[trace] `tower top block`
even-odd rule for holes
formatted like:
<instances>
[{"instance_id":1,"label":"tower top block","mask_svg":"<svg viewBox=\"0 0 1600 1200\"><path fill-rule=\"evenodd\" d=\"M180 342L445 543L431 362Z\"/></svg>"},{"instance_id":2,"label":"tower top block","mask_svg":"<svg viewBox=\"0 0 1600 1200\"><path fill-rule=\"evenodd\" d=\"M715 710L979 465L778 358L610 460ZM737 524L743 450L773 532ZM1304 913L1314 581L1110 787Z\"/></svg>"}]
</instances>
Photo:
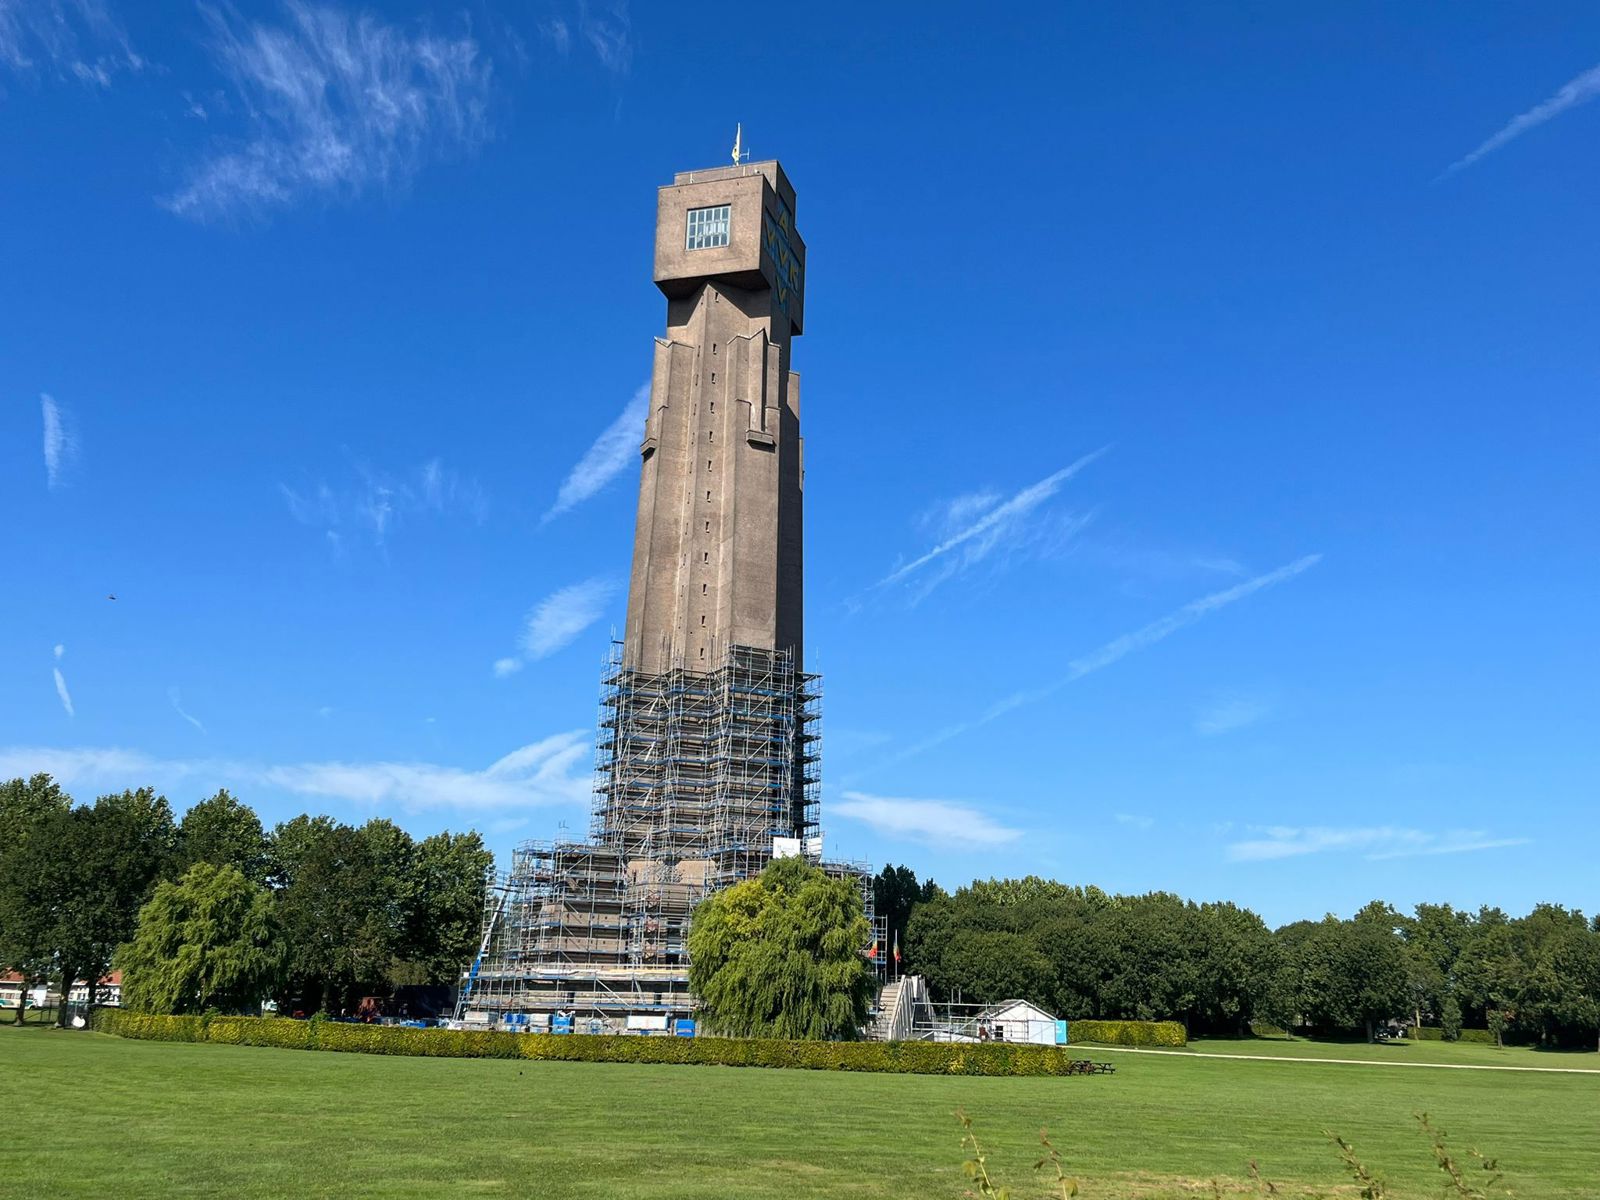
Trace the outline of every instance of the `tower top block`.
<instances>
[{"instance_id":1,"label":"tower top block","mask_svg":"<svg viewBox=\"0 0 1600 1200\"><path fill-rule=\"evenodd\" d=\"M748 290L771 289L774 310L787 316L790 334L802 333L806 250L794 221L795 193L777 160L677 173L673 184L659 189L653 280L668 298L681 298L714 279Z\"/></svg>"}]
</instances>

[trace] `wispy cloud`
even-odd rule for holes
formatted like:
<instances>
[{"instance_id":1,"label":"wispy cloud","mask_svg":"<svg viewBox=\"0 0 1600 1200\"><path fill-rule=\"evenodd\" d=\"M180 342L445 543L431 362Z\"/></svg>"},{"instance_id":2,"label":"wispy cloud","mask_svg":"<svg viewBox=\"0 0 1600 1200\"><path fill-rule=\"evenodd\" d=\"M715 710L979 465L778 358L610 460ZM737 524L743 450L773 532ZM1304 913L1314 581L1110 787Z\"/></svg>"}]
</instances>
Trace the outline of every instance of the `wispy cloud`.
<instances>
[{"instance_id":1,"label":"wispy cloud","mask_svg":"<svg viewBox=\"0 0 1600 1200\"><path fill-rule=\"evenodd\" d=\"M589 0L580 0L578 27L580 35L604 67L617 76L626 76L631 68L634 50L628 4L623 0L596 3Z\"/></svg>"},{"instance_id":2,"label":"wispy cloud","mask_svg":"<svg viewBox=\"0 0 1600 1200\"><path fill-rule=\"evenodd\" d=\"M410 812L447 808L469 813L557 805L585 805L590 797L591 735L586 731L572 731L547 737L511 752L486 768L474 770L421 762L341 761L274 765L216 759L170 760L118 748L0 747L0 779L47 771L66 788L112 788L147 785L208 791L222 785L278 789L293 795Z\"/></svg>"},{"instance_id":3,"label":"wispy cloud","mask_svg":"<svg viewBox=\"0 0 1600 1200\"><path fill-rule=\"evenodd\" d=\"M1528 844L1531 839L1495 837L1480 830L1461 830L1438 832L1388 826L1339 828L1271 826L1253 830L1261 836L1229 844L1227 857L1234 861L1265 861L1323 853L1356 853L1371 862L1413 856L1465 853Z\"/></svg>"},{"instance_id":4,"label":"wispy cloud","mask_svg":"<svg viewBox=\"0 0 1600 1200\"><path fill-rule=\"evenodd\" d=\"M1295 578L1321 561L1321 554L1311 554L1270 572L1255 577L1227 589L1206 595L1132 632L1106 643L1096 650L1069 663L1065 675L1042 687L1019 691L996 702L974 718L956 723L884 760L880 765L889 765L920 754L958 736L992 722L1021 707L1040 702L1066 686L1153 645L1209 615L1263 590Z\"/></svg>"},{"instance_id":5,"label":"wispy cloud","mask_svg":"<svg viewBox=\"0 0 1600 1200\"><path fill-rule=\"evenodd\" d=\"M1206 704L1196 715L1194 722L1195 731L1204 736L1215 736L1245 728L1265 718L1271 712L1271 706L1262 699L1238 695L1218 697Z\"/></svg>"},{"instance_id":6,"label":"wispy cloud","mask_svg":"<svg viewBox=\"0 0 1600 1200\"><path fill-rule=\"evenodd\" d=\"M62 671L59 665L65 653L65 648L63 644L55 644L54 649L54 657L56 665L52 668L55 687L59 700L69 718L75 717L75 708Z\"/></svg>"},{"instance_id":7,"label":"wispy cloud","mask_svg":"<svg viewBox=\"0 0 1600 1200\"><path fill-rule=\"evenodd\" d=\"M619 415L595 440L570 471L560 486L555 502L544 515L541 523L548 522L596 494L627 467L637 453L639 444L643 438L651 385L647 383L637 390Z\"/></svg>"},{"instance_id":8,"label":"wispy cloud","mask_svg":"<svg viewBox=\"0 0 1600 1200\"><path fill-rule=\"evenodd\" d=\"M1600 64L1585 71L1565 85L1547 100L1512 119L1505 126L1467 155L1451 164L1442 175L1447 176L1468 167L1523 134L1600 95Z\"/></svg>"},{"instance_id":9,"label":"wispy cloud","mask_svg":"<svg viewBox=\"0 0 1600 1200\"><path fill-rule=\"evenodd\" d=\"M202 722L184 709L181 703L181 697L180 690L175 686L168 689L169 700L176 713L197 730L203 734L207 733L206 728Z\"/></svg>"},{"instance_id":10,"label":"wispy cloud","mask_svg":"<svg viewBox=\"0 0 1600 1200\"><path fill-rule=\"evenodd\" d=\"M448 37L404 28L330 6L288 0L286 25L247 22L230 8L201 7L211 31L211 52L247 122L241 138L218 142L178 190L161 201L177 215L202 220L244 214L259 215L309 197L350 199L372 188L402 187L430 162L471 151L488 136L487 112L493 68L471 36Z\"/></svg>"},{"instance_id":11,"label":"wispy cloud","mask_svg":"<svg viewBox=\"0 0 1600 1200\"><path fill-rule=\"evenodd\" d=\"M24 76L51 74L62 79L72 79L91 87L110 88L117 74L141 71L146 64L131 46L125 32L103 0L0 0L0 66Z\"/></svg>"},{"instance_id":12,"label":"wispy cloud","mask_svg":"<svg viewBox=\"0 0 1600 1200\"><path fill-rule=\"evenodd\" d=\"M64 486L66 472L76 457L78 445L70 414L50 395L41 393L42 433L42 447L48 487L54 489Z\"/></svg>"},{"instance_id":13,"label":"wispy cloud","mask_svg":"<svg viewBox=\"0 0 1600 1200\"><path fill-rule=\"evenodd\" d=\"M324 481L293 486L281 482L278 487L292 517L301 524L323 529L327 544L336 555L345 549L347 533L354 533L383 548L392 530L405 520L417 516L463 515L479 524L486 519L490 502L480 484L443 466L436 458L407 473L395 474L358 467L359 481L334 488Z\"/></svg>"},{"instance_id":14,"label":"wispy cloud","mask_svg":"<svg viewBox=\"0 0 1600 1200\"><path fill-rule=\"evenodd\" d=\"M541 37L549 43L558 55L564 57L569 54L571 47L571 33L567 20L557 17L540 23L539 30Z\"/></svg>"},{"instance_id":15,"label":"wispy cloud","mask_svg":"<svg viewBox=\"0 0 1600 1200\"><path fill-rule=\"evenodd\" d=\"M873 586L881 589L907 580L928 568L935 567L925 589L986 559L998 549L1016 544L1031 534L1041 509L1071 478L1109 451L1109 447L1100 448L1005 499L991 489L970 493L944 503L931 520L942 528L939 540L931 549L890 571ZM1088 520L1080 517L1072 521L1067 537Z\"/></svg>"},{"instance_id":16,"label":"wispy cloud","mask_svg":"<svg viewBox=\"0 0 1600 1200\"><path fill-rule=\"evenodd\" d=\"M882 836L934 845L974 845L993 846L1012 842L1022 836L1022 831L1001 824L979 809L969 804L935 799L892 798L849 790L830 806L830 812L864 823Z\"/></svg>"},{"instance_id":17,"label":"wispy cloud","mask_svg":"<svg viewBox=\"0 0 1600 1200\"><path fill-rule=\"evenodd\" d=\"M563 588L547 597L528 612L519 641L518 655L499 658L493 668L497 677L504 677L514 673L527 663L547 657L568 645L602 616L606 605L617 590L613 581L596 578Z\"/></svg>"},{"instance_id":18,"label":"wispy cloud","mask_svg":"<svg viewBox=\"0 0 1600 1200\"><path fill-rule=\"evenodd\" d=\"M1148 831L1154 827L1154 818L1147 815L1123 813L1117 813L1114 818L1117 823L1131 827L1141 831Z\"/></svg>"}]
</instances>

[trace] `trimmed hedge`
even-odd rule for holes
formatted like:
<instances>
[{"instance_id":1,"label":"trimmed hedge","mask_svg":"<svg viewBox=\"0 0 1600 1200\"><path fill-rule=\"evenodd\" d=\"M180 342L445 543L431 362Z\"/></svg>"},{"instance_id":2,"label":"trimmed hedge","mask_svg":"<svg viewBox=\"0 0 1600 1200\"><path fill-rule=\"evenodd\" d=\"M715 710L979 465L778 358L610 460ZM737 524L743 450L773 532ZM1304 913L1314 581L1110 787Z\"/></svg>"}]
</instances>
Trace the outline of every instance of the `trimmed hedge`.
<instances>
[{"instance_id":1,"label":"trimmed hedge","mask_svg":"<svg viewBox=\"0 0 1600 1200\"><path fill-rule=\"evenodd\" d=\"M1493 1045L1497 1044L1494 1034L1490 1030L1461 1028L1457 1041L1463 1043L1484 1044ZM1412 1035L1415 1040L1428 1041L1444 1041L1441 1027L1413 1027Z\"/></svg>"},{"instance_id":2,"label":"trimmed hedge","mask_svg":"<svg viewBox=\"0 0 1600 1200\"><path fill-rule=\"evenodd\" d=\"M1122 1020L1073 1020L1068 1022L1068 1034L1070 1043L1093 1042L1115 1045L1180 1047L1186 1045L1187 1040L1185 1027L1181 1023L1169 1021L1157 1022Z\"/></svg>"},{"instance_id":3,"label":"trimmed hedge","mask_svg":"<svg viewBox=\"0 0 1600 1200\"><path fill-rule=\"evenodd\" d=\"M976 1044L916 1042L823 1042L744 1039L527 1034L352 1024L272 1018L153 1016L104 1007L94 1013L94 1028L103 1033L144 1040L195 1042L388 1055L628 1063L682 1064L973 1076L1067 1076L1072 1055L1055 1047L994 1043ZM1138 1025L1134 1022L1086 1023L1096 1025Z\"/></svg>"}]
</instances>

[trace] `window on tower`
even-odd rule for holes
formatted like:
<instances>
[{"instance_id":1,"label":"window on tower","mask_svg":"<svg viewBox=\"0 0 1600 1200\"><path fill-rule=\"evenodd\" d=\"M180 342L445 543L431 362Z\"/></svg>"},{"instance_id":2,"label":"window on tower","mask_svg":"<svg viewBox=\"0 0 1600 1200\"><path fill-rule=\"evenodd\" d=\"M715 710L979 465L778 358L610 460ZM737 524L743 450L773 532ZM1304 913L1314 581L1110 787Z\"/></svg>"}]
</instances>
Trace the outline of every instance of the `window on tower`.
<instances>
[{"instance_id":1,"label":"window on tower","mask_svg":"<svg viewBox=\"0 0 1600 1200\"><path fill-rule=\"evenodd\" d=\"M689 210L687 216L686 250L692 250L729 246L730 226L730 205L722 205Z\"/></svg>"}]
</instances>

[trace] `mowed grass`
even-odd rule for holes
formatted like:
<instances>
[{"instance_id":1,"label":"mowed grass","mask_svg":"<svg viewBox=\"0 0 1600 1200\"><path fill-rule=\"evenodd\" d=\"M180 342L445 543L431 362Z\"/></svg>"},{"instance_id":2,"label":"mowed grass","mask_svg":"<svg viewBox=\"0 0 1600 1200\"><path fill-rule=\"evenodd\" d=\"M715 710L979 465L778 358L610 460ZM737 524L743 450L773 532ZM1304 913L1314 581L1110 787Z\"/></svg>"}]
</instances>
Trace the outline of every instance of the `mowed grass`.
<instances>
[{"instance_id":1,"label":"mowed grass","mask_svg":"<svg viewBox=\"0 0 1600 1200\"><path fill-rule=\"evenodd\" d=\"M1200 1054L1239 1055L1326 1060L1358 1060L1368 1062L1584 1070L1600 1072L1600 1053L1589 1051L1558 1051L1524 1047L1400 1040L1376 1043L1311 1041L1299 1038L1279 1038L1233 1039L1207 1038L1192 1042L1182 1050Z\"/></svg>"},{"instance_id":2,"label":"mowed grass","mask_svg":"<svg viewBox=\"0 0 1600 1200\"><path fill-rule=\"evenodd\" d=\"M1032 1172L1038 1127L1047 1125L1089 1200L1159 1200L1180 1197L1245 1194L1246 1162L1253 1157L1284 1197L1354 1196L1322 1131L1337 1131L1389 1180L1391 1197L1439 1197L1441 1181L1411 1114L1426 1109L1462 1149L1471 1143L1500 1158L1521 1200L1593 1197L1600 1177L1600 1076L1263 1063L1188 1056L1116 1054L1116 1075L1054 1079L975 1079L696 1067L410 1059L332 1053L125 1041L95 1034L0 1028L0 1075L8 1099L7 1136L0 1138L0 1196L463 1196L565 1198L851 1197L956 1198L965 1190L955 1108L965 1108L1015 1197L1045 1195L1044 1180Z\"/></svg>"}]
</instances>

